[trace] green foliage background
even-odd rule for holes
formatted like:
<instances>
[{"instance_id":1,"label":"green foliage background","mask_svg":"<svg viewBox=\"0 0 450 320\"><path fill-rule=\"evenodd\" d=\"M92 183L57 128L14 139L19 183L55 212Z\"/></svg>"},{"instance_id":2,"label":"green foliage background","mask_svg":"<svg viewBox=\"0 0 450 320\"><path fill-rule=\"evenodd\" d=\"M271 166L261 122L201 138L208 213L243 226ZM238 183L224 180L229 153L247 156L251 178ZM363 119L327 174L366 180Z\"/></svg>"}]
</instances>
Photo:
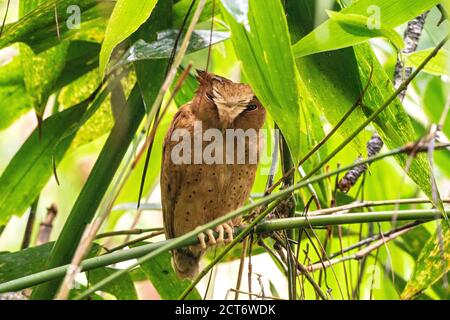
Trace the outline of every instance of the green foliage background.
<instances>
[{"instance_id":1,"label":"green foliage background","mask_svg":"<svg viewBox=\"0 0 450 320\"><path fill-rule=\"evenodd\" d=\"M157 112L155 106L177 34L192 0L115 1L78 0L13 0L0 39L0 221L0 285L40 271L69 263L87 224L110 204L112 209L101 229L101 233L126 229L161 227L160 210L144 210L137 225L133 225L145 156L129 167L141 147L145 130ZM270 114L265 128L280 128L293 161L297 163L339 122L367 86L362 107L358 107L330 140L301 165L306 175L318 167L317 175L351 163L361 155L366 156L366 143L376 129L386 144L383 152L401 147L426 135L431 125L439 122L448 100L448 45L412 81L404 103L397 98L367 127L358 133L354 131L394 93L393 75L406 23L430 9L417 52L402 58L407 65L416 68L448 34L449 24L435 5L447 3L436 0L411 1L403 0L316 1L304 0L207 0L176 78L192 63L192 70L206 68L209 42L212 42L209 66L211 72L250 84ZM328 269L325 279L317 270L312 276L336 299L413 299L448 299L449 290L444 285L450 258L448 222L428 222L384 245L361 261L351 260ZM406 155L397 155L372 164L366 176L347 194L336 192L334 179L330 178L295 192L298 212L302 212L313 193L323 207L344 205L359 200L386 200L416 198L429 198L431 203L399 206L401 210L433 207L443 212L448 208L450 165L449 148L433 153L432 165L426 154L418 154L405 173L409 160ZM189 281L179 282L172 271L167 252L110 282L95 298L138 299L135 282L151 282L162 299L176 299L189 285ZM160 122L154 141L143 192L151 208L159 208L158 184L163 138L177 109L194 95L197 84L191 71ZM310 241L317 246L326 242L325 252L330 255L368 236L393 229L393 222L344 225L341 244L336 226L328 242L326 230L316 230L317 238ZM59 208L50 239L57 243L35 246L40 223L53 202ZM72 298L115 272L119 266L92 269L71 293ZM261 164L252 193L256 199L265 189L274 141L267 136L265 162ZM316 299L313 288L307 284L302 295L293 296L275 289L286 284L274 284L269 272L276 270L287 280L277 261L266 275L272 297ZM122 236L98 239L89 253L91 258L124 243ZM21 248L30 206L39 198L30 248ZM61 282L53 280L34 289L34 298L53 298ZM374 31L367 28L371 5L380 11L380 28ZM299 262L307 264L317 262L319 257L304 240L299 251L309 250L307 260L301 254ZM73 18L73 4L81 11L80 28L72 29L65 23ZM242 249L240 243L224 260L236 262L240 258ZM442 128L442 142L450 136L450 122L447 118ZM187 298L202 299L201 290L194 290ZM0 1L0 18L5 15L7 1ZM335 150L340 151L323 166L323 160ZM371 208L377 211L392 210L392 205ZM164 104L175 89L173 84L164 97ZM255 244L254 255L266 253ZM282 169L279 165L274 179L282 177ZM209 33L214 8L214 33ZM374 269L377 273L377 287L373 288ZM433 178L437 181L438 192L431 187ZM314 203L308 210L319 209ZM39 127L36 119L44 119ZM351 143L342 145L351 136ZM302 178L297 172L295 182ZM214 259L211 252L206 261Z\"/></svg>"}]
</instances>

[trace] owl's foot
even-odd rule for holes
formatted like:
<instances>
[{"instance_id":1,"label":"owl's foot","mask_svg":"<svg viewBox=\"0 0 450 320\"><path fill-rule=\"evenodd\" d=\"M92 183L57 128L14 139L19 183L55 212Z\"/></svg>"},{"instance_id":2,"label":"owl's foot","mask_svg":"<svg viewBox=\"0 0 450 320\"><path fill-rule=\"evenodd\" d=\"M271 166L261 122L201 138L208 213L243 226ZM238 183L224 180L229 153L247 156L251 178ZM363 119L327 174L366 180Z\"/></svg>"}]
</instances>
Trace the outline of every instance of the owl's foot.
<instances>
[{"instance_id":1,"label":"owl's foot","mask_svg":"<svg viewBox=\"0 0 450 320\"><path fill-rule=\"evenodd\" d=\"M233 241L233 228L231 223L229 222L218 226L216 229L216 230L219 234L218 238L216 240L217 243L220 244L228 243L232 241ZM224 238L226 232L227 236L227 238Z\"/></svg>"},{"instance_id":2,"label":"owl's foot","mask_svg":"<svg viewBox=\"0 0 450 320\"><path fill-rule=\"evenodd\" d=\"M202 232L197 236L199 240L201 248L206 250L208 246L212 246L218 244L225 244L230 242L233 241L233 228L231 223L225 223L223 224L218 226L215 230L219 235L218 234L217 240L214 236L214 232L210 229L206 230L205 234ZM208 238L208 242L206 242L206 237ZM227 235L226 239L225 237L225 232Z\"/></svg>"},{"instance_id":3,"label":"owl's foot","mask_svg":"<svg viewBox=\"0 0 450 320\"><path fill-rule=\"evenodd\" d=\"M201 248L205 250L205 248L206 250L208 245L211 246L216 244L216 240L214 237L213 231L211 229L207 229L205 233L202 232L197 235L199 236L197 236L199 240ZM208 240L208 242L204 241L206 240L206 236L207 236ZM205 234L206 232L206 235Z\"/></svg>"}]
</instances>

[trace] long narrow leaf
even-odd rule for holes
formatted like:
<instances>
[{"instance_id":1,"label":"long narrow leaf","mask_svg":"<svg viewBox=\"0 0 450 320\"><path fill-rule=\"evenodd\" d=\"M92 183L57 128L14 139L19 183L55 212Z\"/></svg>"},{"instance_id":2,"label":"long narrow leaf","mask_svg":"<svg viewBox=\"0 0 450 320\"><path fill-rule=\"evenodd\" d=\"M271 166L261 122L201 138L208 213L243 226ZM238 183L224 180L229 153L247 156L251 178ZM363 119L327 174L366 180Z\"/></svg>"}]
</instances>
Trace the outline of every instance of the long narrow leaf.
<instances>
[{"instance_id":1,"label":"long narrow leaf","mask_svg":"<svg viewBox=\"0 0 450 320\"><path fill-rule=\"evenodd\" d=\"M262 0L256 1L252 0L248 1L222 0L222 12L232 31L231 39L238 57L242 62L242 67L245 75L256 94L280 128L285 137L294 160L298 161L300 154L300 101L298 75L290 45L290 38L282 5L277 1Z\"/></svg>"},{"instance_id":2,"label":"long narrow leaf","mask_svg":"<svg viewBox=\"0 0 450 320\"><path fill-rule=\"evenodd\" d=\"M157 0L150 0L146 1L138 0L118 0L115 6L106 30L105 37L100 54L100 70L101 74L104 74L107 64L114 49L118 44L124 40L139 28L139 26L147 20L156 4Z\"/></svg>"},{"instance_id":3,"label":"long narrow leaf","mask_svg":"<svg viewBox=\"0 0 450 320\"><path fill-rule=\"evenodd\" d=\"M386 28L395 28L403 23L407 22L436 5L442 1L436 0L423 0L419 1L401 0L360 0L352 3L349 7L345 8L340 12L343 14L355 14L365 16L369 18L369 22L368 29L380 29L382 26ZM300 57L320 52L328 51L348 47L366 41L377 34L364 34L357 35L353 32L350 32L344 27L336 21L329 19L303 38L293 46L293 51L296 57Z\"/></svg>"},{"instance_id":4,"label":"long narrow leaf","mask_svg":"<svg viewBox=\"0 0 450 320\"><path fill-rule=\"evenodd\" d=\"M436 234L427 241L418 259L413 273L401 295L401 299L412 299L428 287L440 279L450 270L450 229L448 223L444 221L441 225L442 231L442 239Z\"/></svg>"},{"instance_id":5,"label":"long narrow leaf","mask_svg":"<svg viewBox=\"0 0 450 320\"><path fill-rule=\"evenodd\" d=\"M5 224L12 215L21 215L25 210L36 198L51 176L53 171L52 162L53 157L58 164L69 147L75 133L68 134L61 142L61 137L65 135L66 131L80 120L87 106L86 101L84 103L54 115L44 121L42 127L42 138L39 140L39 134L36 128L12 159L3 173L0 178L0 225Z\"/></svg>"}]
</instances>

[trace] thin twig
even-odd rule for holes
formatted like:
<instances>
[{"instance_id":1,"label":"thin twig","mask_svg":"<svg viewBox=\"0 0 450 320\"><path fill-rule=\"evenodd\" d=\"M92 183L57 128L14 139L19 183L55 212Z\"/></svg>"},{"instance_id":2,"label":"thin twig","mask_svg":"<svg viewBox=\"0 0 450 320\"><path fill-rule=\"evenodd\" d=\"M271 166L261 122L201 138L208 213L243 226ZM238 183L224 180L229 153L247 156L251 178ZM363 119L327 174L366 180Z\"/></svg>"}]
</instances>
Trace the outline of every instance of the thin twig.
<instances>
[{"instance_id":1,"label":"thin twig","mask_svg":"<svg viewBox=\"0 0 450 320\"><path fill-rule=\"evenodd\" d=\"M93 285L89 290L97 291L109 281L113 280L144 262L164 252L170 250L193 245L198 244L198 240L197 233L209 229L213 229L215 225L223 223L222 221L229 221L231 215L227 215L209 223L196 230L179 237L168 240L148 244L84 260L81 266L82 271L86 271L133 259L139 259L139 261L124 269L117 271L98 284ZM340 215L309 217L307 222L305 218L288 218L277 221L267 221L259 224L255 227L251 226L252 232L264 234L279 230L312 226L321 226L345 224L355 224L375 222L390 221L394 212L379 212L369 213L365 212L346 215ZM62 277L66 272L70 265L65 265L39 272L17 279L0 284L0 292L16 291L20 290ZM430 209L426 210L405 210L398 214L398 221L409 221L413 220L430 221L444 218L443 215L437 209ZM237 211L238 215L249 209L249 205ZM242 232L242 228L236 228L235 233L238 237ZM80 298L91 293L86 291Z\"/></svg>"},{"instance_id":2,"label":"thin twig","mask_svg":"<svg viewBox=\"0 0 450 320\"><path fill-rule=\"evenodd\" d=\"M316 271L323 268L327 268L342 262L350 260L360 260L389 241L393 240L398 237L413 229L411 228L406 228L399 231L392 233L388 236L383 239L381 239L352 255L340 258L336 258L328 260L323 263L322 262L313 264L305 267L310 272Z\"/></svg>"},{"instance_id":3,"label":"thin twig","mask_svg":"<svg viewBox=\"0 0 450 320\"><path fill-rule=\"evenodd\" d=\"M55 5L54 9L55 19L56 28L57 36L58 40L61 40L60 29L58 16L57 5L57 1L55 1Z\"/></svg>"},{"instance_id":4,"label":"thin twig","mask_svg":"<svg viewBox=\"0 0 450 320\"><path fill-rule=\"evenodd\" d=\"M373 68L372 66L370 75L367 83L365 87L358 98L355 102L344 115L329 133L308 152L299 162L298 167L293 167L287 171L285 173L282 178L281 178L268 189L266 190L266 194L270 194L273 190L285 180L291 176L295 172L295 168L299 167L304 163L318 150L333 136L342 125L350 116L357 107L361 105L364 96L368 89L370 85L373 73Z\"/></svg>"},{"instance_id":5,"label":"thin twig","mask_svg":"<svg viewBox=\"0 0 450 320\"><path fill-rule=\"evenodd\" d=\"M287 188L280 191L276 194L271 194L261 199L250 204L248 204L214 220L205 224L202 226L185 234L150 253L147 254L140 259L141 262L146 261L161 253L174 248L180 243L194 236L196 237L199 233L215 227L218 225L245 213L252 209L283 198L289 196L294 191L304 187L311 183L323 180L338 173L347 171L354 166L354 164L339 169L332 172L327 172L311 178L305 181L301 181ZM119 270L107 277L78 296L78 298L82 298L88 295L104 285L129 271L131 268L135 267L140 263L135 263L125 269ZM365 159L360 163L371 163L393 155L405 152L410 152L411 146L409 145L393 150L384 154L380 154L371 158ZM421 148L418 152L426 151Z\"/></svg>"},{"instance_id":6,"label":"thin twig","mask_svg":"<svg viewBox=\"0 0 450 320\"><path fill-rule=\"evenodd\" d=\"M186 298L188 294L192 291L195 286L209 271L212 268L236 245L246 236L252 231L254 227L266 217L278 205L281 200L279 199L272 203L257 217L243 230L235 237L215 259L198 274L198 275L184 291L180 296L179 299L182 300Z\"/></svg>"},{"instance_id":7,"label":"thin twig","mask_svg":"<svg viewBox=\"0 0 450 320\"><path fill-rule=\"evenodd\" d=\"M209 69L211 54L212 45L212 41L214 26L215 9L216 1L214 0L212 0L212 12L211 19L210 36L208 49L207 62L206 66L205 71L208 71Z\"/></svg>"},{"instance_id":8,"label":"thin twig","mask_svg":"<svg viewBox=\"0 0 450 320\"><path fill-rule=\"evenodd\" d=\"M354 209L363 208L382 206L395 205L400 204L431 204L430 199L420 198L415 198L413 199L399 199L389 200L371 201L367 201L345 205L314 211L309 212L307 216L314 216L331 214L338 213L344 213ZM450 203L450 198L445 198L441 200L445 203ZM303 213L298 212L295 216L303 216Z\"/></svg>"},{"instance_id":9,"label":"thin twig","mask_svg":"<svg viewBox=\"0 0 450 320\"><path fill-rule=\"evenodd\" d=\"M348 275L347 272L347 268L345 262L343 262L343 272L344 272L346 288L348 299L351 300L351 296L350 292ZM342 238L343 237L342 232L342 226L338 226L339 244L339 245L341 252L343 251L343 247Z\"/></svg>"},{"instance_id":10,"label":"thin twig","mask_svg":"<svg viewBox=\"0 0 450 320\"><path fill-rule=\"evenodd\" d=\"M235 292L235 296L237 295L238 297L239 293L240 293L244 294L258 298L261 298L262 300L266 299L275 300L285 300L283 299L271 296L267 296L267 295L262 296L259 294L248 292L240 290L237 290L233 288L230 289L230 291Z\"/></svg>"},{"instance_id":11,"label":"thin twig","mask_svg":"<svg viewBox=\"0 0 450 320\"><path fill-rule=\"evenodd\" d=\"M154 252L148 254L141 258L142 261L149 259L165 250L170 250L178 243L184 241L190 237L208 229L216 226L221 223L225 222L238 216L256 207L269 203L273 200L288 196L295 190L299 189L308 185L308 184L322 180L351 168L355 165L351 165L339 169L333 172L328 172L317 176L306 181L302 181L283 190L274 195L270 195L255 202L242 207L210 222L197 229L187 233L169 244L158 249ZM97 287L100 287L106 283L126 272L138 264L134 264L127 268L117 271L113 274L107 277L91 288L85 291L80 297L94 292ZM370 163L398 153L406 152L410 152L410 146L406 146L401 148L393 150L387 153L363 160L362 162Z\"/></svg>"},{"instance_id":12,"label":"thin twig","mask_svg":"<svg viewBox=\"0 0 450 320\"><path fill-rule=\"evenodd\" d=\"M57 204L53 204L48 208L47 209L47 214L44 220L40 225L36 243L38 245L44 244L49 242L51 233L53 228L53 222L58 212L56 205Z\"/></svg>"},{"instance_id":13,"label":"thin twig","mask_svg":"<svg viewBox=\"0 0 450 320\"><path fill-rule=\"evenodd\" d=\"M32 204L30 210L29 215L26 226L23 239L22 241L21 248L22 249L28 248L30 243L32 233L38 204L39 200L39 195Z\"/></svg>"},{"instance_id":14,"label":"thin twig","mask_svg":"<svg viewBox=\"0 0 450 320\"><path fill-rule=\"evenodd\" d=\"M163 229L161 228L150 228L146 229L137 229L123 230L108 232L100 234L98 234L95 238L95 239L99 239L107 237L119 236L124 235L133 235L145 233L155 231L160 231Z\"/></svg>"},{"instance_id":15,"label":"thin twig","mask_svg":"<svg viewBox=\"0 0 450 320\"><path fill-rule=\"evenodd\" d=\"M273 139L274 140L273 145L272 158L271 165L269 170L269 174L267 178L266 186L265 190L264 195L267 195L271 193L274 178L276 173L278 162L278 157L279 137L279 132L280 131L276 130L275 131ZM281 179L280 182L281 184Z\"/></svg>"},{"instance_id":16,"label":"thin twig","mask_svg":"<svg viewBox=\"0 0 450 320\"><path fill-rule=\"evenodd\" d=\"M233 299L238 300L239 296L240 289L242 278L245 260L246 251L247 249L248 237L245 237L243 241L239 268L238 275L237 284L236 282L235 298Z\"/></svg>"},{"instance_id":17,"label":"thin twig","mask_svg":"<svg viewBox=\"0 0 450 320\"><path fill-rule=\"evenodd\" d=\"M404 34L404 38L406 46L402 53L404 54L408 54L416 51L417 47L425 22L428 11L409 22L406 30ZM347 192L354 186L359 179L368 169L367 165L358 166L346 173L338 185L342 191ZM399 54L395 68L394 79L394 87L397 89L402 83L403 79L409 77L413 69L404 67L402 60L404 56ZM380 136L375 132L367 144L367 149L368 157L379 153L384 144ZM406 91L406 87L398 96L401 102L403 101ZM361 157L360 157L355 161L359 161Z\"/></svg>"},{"instance_id":18,"label":"thin twig","mask_svg":"<svg viewBox=\"0 0 450 320\"><path fill-rule=\"evenodd\" d=\"M330 255L330 259L343 255L343 254L369 244L382 238L382 237L381 233L377 235L371 236L358 242L335 253ZM384 233L383 236L386 237L396 232L406 229L411 229L411 230L420 225L424 223L423 221L415 221L404 225L400 227Z\"/></svg>"},{"instance_id":19,"label":"thin twig","mask_svg":"<svg viewBox=\"0 0 450 320\"><path fill-rule=\"evenodd\" d=\"M95 219L87 228L91 231L85 234L86 238L85 241L82 239L72 260L72 265L79 265L83 257L89 248L97 232L111 210L115 199L125 183L126 179L122 178L129 176L130 172L129 168L125 167L120 174L118 180L118 188L113 189L116 190L115 195L110 196L110 201L105 205L106 209L100 214L99 218ZM201 12L205 4L205 0L201 0L195 12L192 20L182 44L179 52L161 88L150 112L151 114L153 109L156 109L156 106L160 105L165 94L171 85L175 77L177 68L181 63L187 49L191 35L198 20ZM65 279L59 293L57 294L58 299L66 299L69 291L67 289L73 281L76 274L73 272L71 275L67 274L67 279ZM145 140L152 141L154 136L151 135ZM151 123L152 116L148 115L148 124ZM72 271L73 271L78 269L74 267ZM84 243L84 246L80 244Z\"/></svg>"},{"instance_id":20,"label":"thin twig","mask_svg":"<svg viewBox=\"0 0 450 320\"><path fill-rule=\"evenodd\" d=\"M187 77L192 66L190 63L183 71L178 80L164 108L160 115L158 109L158 114L155 118L151 131L147 136L147 138L131 164L131 169L127 174L131 174L131 170L136 167L146 149L147 151L143 174L141 181L137 206L138 210L137 211L131 227L132 229L136 226L142 215L143 209L141 206L140 202L145 185L145 177L147 172L148 164L150 159L151 153L155 139L157 130L172 102L182 86ZM126 243L129 239L129 236L125 241ZM145 200L148 201L150 196ZM119 189L121 190L123 186Z\"/></svg>"},{"instance_id":21,"label":"thin twig","mask_svg":"<svg viewBox=\"0 0 450 320\"><path fill-rule=\"evenodd\" d=\"M5 14L3 18L2 25L0 27L0 38L2 37L4 28L6 21L10 5L10 1L12 0L8 0L7 2Z\"/></svg>"},{"instance_id":22,"label":"thin twig","mask_svg":"<svg viewBox=\"0 0 450 320\"><path fill-rule=\"evenodd\" d=\"M374 261L372 272L371 282L370 289L370 295L369 300L372 300L373 296L373 291L375 278L375 274L376 266L378 261L379 251L380 247L378 247L377 249L376 247L376 252L375 256Z\"/></svg>"},{"instance_id":23,"label":"thin twig","mask_svg":"<svg viewBox=\"0 0 450 320\"><path fill-rule=\"evenodd\" d=\"M203 300L206 300L208 295L209 290L212 283L212 279L214 270L217 270L213 268L210 272L204 295ZM217 253L217 247L214 248L214 253L213 257L214 259Z\"/></svg>"},{"instance_id":24,"label":"thin twig","mask_svg":"<svg viewBox=\"0 0 450 320\"><path fill-rule=\"evenodd\" d=\"M249 241L248 254L248 272L247 276L248 284L248 290L251 294L252 290L252 276L253 272L252 261L252 256L253 238L251 234ZM252 300L252 296L250 294L249 296L249 300Z\"/></svg>"},{"instance_id":25,"label":"thin twig","mask_svg":"<svg viewBox=\"0 0 450 320\"><path fill-rule=\"evenodd\" d=\"M145 126L146 130L144 131L148 132L154 116L159 111L159 107L162 103L164 97L167 92L170 88L176 76L179 65L180 66L185 55L193 32L202 12L204 7L206 3L206 0L200 0L200 1L194 13L193 17L187 30L177 55L175 57L169 71L166 76L165 80L161 88L150 109ZM142 195L142 189L145 182L145 176L147 165L144 168L139 194L138 203L139 208L140 199ZM151 138L147 136L145 144L149 144L151 143L146 141ZM148 163L149 153L147 153L146 163Z\"/></svg>"},{"instance_id":26,"label":"thin twig","mask_svg":"<svg viewBox=\"0 0 450 320\"><path fill-rule=\"evenodd\" d=\"M120 250L143 241L160 235L164 234L164 231L162 230L160 231L156 231L149 234L124 243L112 249L108 250L108 252L112 252Z\"/></svg>"}]
</instances>

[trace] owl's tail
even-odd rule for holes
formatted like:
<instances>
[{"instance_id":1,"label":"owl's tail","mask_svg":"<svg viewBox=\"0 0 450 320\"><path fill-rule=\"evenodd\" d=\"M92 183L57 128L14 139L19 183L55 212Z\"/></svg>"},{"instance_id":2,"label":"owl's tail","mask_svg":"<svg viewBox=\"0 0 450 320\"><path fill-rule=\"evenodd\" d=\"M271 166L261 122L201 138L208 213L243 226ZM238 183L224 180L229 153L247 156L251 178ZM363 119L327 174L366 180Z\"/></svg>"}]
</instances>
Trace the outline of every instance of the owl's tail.
<instances>
[{"instance_id":1,"label":"owl's tail","mask_svg":"<svg viewBox=\"0 0 450 320\"><path fill-rule=\"evenodd\" d=\"M199 271L199 264L201 257L201 252L194 252L188 249L181 249L173 250L172 255L172 264L179 278L183 279L186 278L192 279L196 277Z\"/></svg>"}]
</instances>

